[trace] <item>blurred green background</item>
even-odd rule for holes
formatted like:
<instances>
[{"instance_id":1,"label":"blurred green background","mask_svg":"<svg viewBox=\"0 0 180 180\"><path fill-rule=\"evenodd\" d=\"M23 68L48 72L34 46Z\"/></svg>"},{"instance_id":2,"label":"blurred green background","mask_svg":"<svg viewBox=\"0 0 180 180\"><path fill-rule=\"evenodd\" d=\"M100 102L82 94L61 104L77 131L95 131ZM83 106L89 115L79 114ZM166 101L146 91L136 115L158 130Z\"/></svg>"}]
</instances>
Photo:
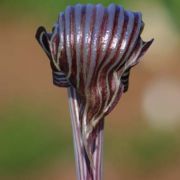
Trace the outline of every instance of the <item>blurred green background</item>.
<instances>
[{"instance_id":1,"label":"blurred green background","mask_svg":"<svg viewBox=\"0 0 180 180\"><path fill-rule=\"evenodd\" d=\"M51 73L48 60L46 56L39 46L34 37L37 27L43 25L50 29L57 18L59 12L64 10L67 5L72 5L78 3L89 3L89 1L76 1L72 0L64 1L38 0L40 1L30 0L0 0L0 96L0 180L42 180L75 179L74 156L70 121L69 116L66 89L54 87L52 84ZM155 42L143 59L142 63L135 68L131 75L129 92L123 96L117 107L106 119L105 127L104 166L104 179L123 180L180 180L180 73L179 69L180 65L180 10L180 0L151 0L147 1L139 0L135 1L131 0L114 1L114 3L122 5L127 9L142 12L145 25L145 29L142 36L145 40L155 37ZM91 3L101 3L106 6L113 1L106 0L102 1L91 0Z\"/></svg>"}]
</instances>

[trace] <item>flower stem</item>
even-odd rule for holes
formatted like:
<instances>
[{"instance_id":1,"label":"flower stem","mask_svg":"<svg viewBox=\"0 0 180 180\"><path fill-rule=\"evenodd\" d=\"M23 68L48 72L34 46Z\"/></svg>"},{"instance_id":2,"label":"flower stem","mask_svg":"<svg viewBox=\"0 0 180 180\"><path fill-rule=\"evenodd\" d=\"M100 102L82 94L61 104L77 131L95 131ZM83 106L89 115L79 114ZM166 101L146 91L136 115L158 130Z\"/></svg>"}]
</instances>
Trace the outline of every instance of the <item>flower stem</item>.
<instances>
[{"instance_id":1,"label":"flower stem","mask_svg":"<svg viewBox=\"0 0 180 180\"><path fill-rule=\"evenodd\" d=\"M92 140L93 141L89 141L90 145L88 146L92 147L92 153L93 167L91 166L84 147L83 142L81 130L81 124L79 116L79 112L78 99L76 91L73 87L68 88L69 105L71 117L71 121L73 133L74 148L76 168L77 180L102 180L102 176L103 152L103 138L104 120L102 119L98 125L98 126L93 132L94 136Z\"/></svg>"}]
</instances>

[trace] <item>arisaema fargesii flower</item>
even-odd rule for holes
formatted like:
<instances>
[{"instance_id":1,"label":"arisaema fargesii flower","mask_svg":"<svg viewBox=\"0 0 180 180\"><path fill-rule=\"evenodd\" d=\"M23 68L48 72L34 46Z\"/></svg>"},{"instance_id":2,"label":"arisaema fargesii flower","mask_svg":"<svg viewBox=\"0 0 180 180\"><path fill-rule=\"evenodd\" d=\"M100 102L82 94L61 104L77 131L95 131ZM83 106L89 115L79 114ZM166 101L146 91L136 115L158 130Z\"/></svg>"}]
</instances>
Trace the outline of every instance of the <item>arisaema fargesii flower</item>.
<instances>
[{"instance_id":1,"label":"arisaema fargesii flower","mask_svg":"<svg viewBox=\"0 0 180 180\"><path fill-rule=\"evenodd\" d=\"M78 5L68 7L64 12L60 13L58 19L50 33L46 32L45 27L39 27L36 34L36 38L49 58L53 77L53 83L60 87L66 87L68 91L69 104L73 131L77 174L79 180L88 180L86 179L98 180L102 179L102 149L103 139L104 119L113 109L118 102L120 98L128 89L130 72L132 67L139 63L141 58L151 45L153 41L144 42L141 38L141 33L144 27L141 13L124 10L123 7L113 4L110 5L106 8L99 4L95 5L87 4L89 5L76 4Z\"/></svg>"}]
</instances>

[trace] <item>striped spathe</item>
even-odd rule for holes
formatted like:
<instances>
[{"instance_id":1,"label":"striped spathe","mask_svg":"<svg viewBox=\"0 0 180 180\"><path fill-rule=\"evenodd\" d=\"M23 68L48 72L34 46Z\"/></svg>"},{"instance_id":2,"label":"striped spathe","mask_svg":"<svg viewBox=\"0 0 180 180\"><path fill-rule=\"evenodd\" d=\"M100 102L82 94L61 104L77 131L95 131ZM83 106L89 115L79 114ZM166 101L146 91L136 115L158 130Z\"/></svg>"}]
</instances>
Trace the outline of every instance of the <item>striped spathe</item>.
<instances>
[{"instance_id":1,"label":"striped spathe","mask_svg":"<svg viewBox=\"0 0 180 180\"><path fill-rule=\"evenodd\" d=\"M60 13L51 33L47 33L44 27L41 27L37 30L36 37L42 47L50 60L53 74L53 81L55 85L62 87L68 87L75 91L77 102L76 112L77 110L80 121L80 126L83 142L88 155L89 151L88 142L99 123L116 105L122 94L128 90L129 82L129 76L131 68L136 65L152 43L153 39L145 43L140 36L144 26L141 13L124 10L123 7L113 4L111 4L106 8L99 4L95 5L89 4L86 5L78 4L77 5L68 7L64 12Z\"/></svg>"}]
</instances>

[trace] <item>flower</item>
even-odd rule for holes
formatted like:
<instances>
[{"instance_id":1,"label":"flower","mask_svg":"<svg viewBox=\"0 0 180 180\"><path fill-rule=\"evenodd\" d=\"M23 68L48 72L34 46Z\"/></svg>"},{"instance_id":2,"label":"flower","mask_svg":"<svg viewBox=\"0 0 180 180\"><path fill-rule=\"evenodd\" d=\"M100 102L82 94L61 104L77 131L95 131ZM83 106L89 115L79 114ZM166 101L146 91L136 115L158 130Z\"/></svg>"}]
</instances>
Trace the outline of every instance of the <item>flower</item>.
<instances>
[{"instance_id":1,"label":"flower","mask_svg":"<svg viewBox=\"0 0 180 180\"><path fill-rule=\"evenodd\" d=\"M103 120L106 115L110 113L120 99L121 95L128 90L130 69L138 63L140 59L151 45L153 40L146 42L143 41L140 36L144 26L141 13L137 12L133 12L125 10L120 6L112 4L105 8L100 4L96 5L87 4L87 5L76 4L78 5L68 7L64 12L60 13L58 20L55 24L51 33L47 33L44 27L41 27L37 30L36 37L42 47L50 60L50 62L53 74L53 81L55 85L62 87L71 87L76 91L78 99L79 115L81 126L82 138L87 152L88 150L88 141L101 120Z\"/></svg>"}]
</instances>

